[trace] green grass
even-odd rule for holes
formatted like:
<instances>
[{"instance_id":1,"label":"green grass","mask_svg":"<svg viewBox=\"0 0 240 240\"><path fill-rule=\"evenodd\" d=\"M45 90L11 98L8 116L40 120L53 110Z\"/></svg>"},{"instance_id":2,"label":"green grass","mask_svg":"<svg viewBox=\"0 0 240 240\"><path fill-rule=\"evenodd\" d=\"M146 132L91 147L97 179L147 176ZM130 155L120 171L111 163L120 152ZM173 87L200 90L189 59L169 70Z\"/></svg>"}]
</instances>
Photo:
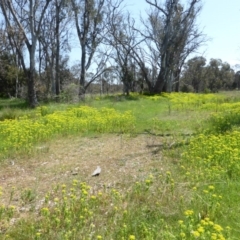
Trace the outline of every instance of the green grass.
<instances>
[{"instance_id":1,"label":"green grass","mask_svg":"<svg viewBox=\"0 0 240 240\"><path fill-rule=\"evenodd\" d=\"M108 97L98 98L94 102L93 100L85 103L96 108L105 107L113 108L122 112L130 110L136 118L136 133L149 132L153 130L156 133L171 132L176 132L176 128L180 131L188 132L192 132L201 125L201 121L205 118L208 111L194 112L195 111L180 112L173 109L172 105L169 99L161 95L156 101L146 96L139 96L132 99L125 96L106 96Z\"/></svg>"},{"instance_id":2,"label":"green grass","mask_svg":"<svg viewBox=\"0 0 240 240\"><path fill-rule=\"evenodd\" d=\"M6 119L13 119L17 118L22 115L26 114L27 110L27 105L26 101L18 99L12 98L14 99L0 99L0 121Z\"/></svg>"},{"instance_id":3,"label":"green grass","mask_svg":"<svg viewBox=\"0 0 240 240\"><path fill-rule=\"evenodd\" d=\"M0 99L0 110L4 108L18 108L23 109L27 108L27 102L24 100L14 98L12 99Z\"/></svg>"},{"instance_id":4,"label":"green grass","mask_svg":"<svg viewBox=\"0 0 240 240\"><path fill-rule=\"evenodd\" d=\"M63 185L59 184L45 192L40 208L35 208L39 201L37 189L28 189L22 190L20 196L23 206L31 205L31 211L27 212L27 217L22 217L13 205L14 193L9 189L4 189L2 194L5 205L0 206L0 238L5 239L124 239L145 239L149 240L162 239L178 240L189 239L207 239L230 240L239 239L240 229L239 221L240 213L239 202L240 144L238 96L236 92L231 93L221 93L220 99L217 95L185 95L177 94L158 96L148 96L132 95L128 97L117 95L88 99L83 103L73 106L86 105L95 109L112 108L121 113L130 111L135 118L135 128L119 136L121 147L124 137L128 144L121 149L112 149L117 154L106 160L106 164L112 172L102 185L82 175L76 180L68 181ZM132 153L129 162L123 158L117 159L118 151L128 151L124 147L135 149L133 142L144 133L149 138L144 145L149 153L143 166L139 167L139 163L142 149ZM41 109L41 116L49 116L57 111L64 112L74 107L70 105L48 104ZM130 171L127 176L117 169L112 170L111 165L121 162L123 167L128 163L124 171ZM99 144L106 144L102 135L96 132L94 136L85 134L85 137L94 137L99 138ZM84 163L93 161L93 148L85 151L89 156ZM36 117L34 110L29 110L28 115ZM39 153L45 157L52 158L48 153ZM67 152L67 139L62 147ZM24 110L19 109L19 116L25 114ZM2 105L7 106L7 101L3 100ZM107 186L107 181L115 184ZM4 194L9 196L7 203ZM17 219L16 223L12 224L13 219ZM114 173L119 174L116 180ZM180 106L178 101L182 96ZM95 154L103 154L101 151Z\"/></svg>"}]
</instances>

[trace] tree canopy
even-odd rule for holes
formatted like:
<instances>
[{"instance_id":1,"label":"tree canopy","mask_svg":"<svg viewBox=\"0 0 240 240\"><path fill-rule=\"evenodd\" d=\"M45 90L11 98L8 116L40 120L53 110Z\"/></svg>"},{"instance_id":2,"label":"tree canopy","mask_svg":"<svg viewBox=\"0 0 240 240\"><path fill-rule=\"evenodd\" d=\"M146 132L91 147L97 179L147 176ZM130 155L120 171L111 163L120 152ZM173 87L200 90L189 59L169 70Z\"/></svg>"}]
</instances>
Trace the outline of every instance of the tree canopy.
<instances>
[{"instance_id":1,"label":"tree canopy","mask_svg":"<svg viewBox=\"0 0 240 240\"><path fill-rule=\"evenodd\" d=\"M206 44L207 38L197 24L197 20L202 8L202 0L191 0L186 3L179 0L145 0L149 7L144 15L135 20L127 10L125 0L49 0L45 1L35 0L24 1L20 0L2 0L0 5L2 20L0 27L0 57L1 63L0 74L1 96L27 96L30 106L35 107L41 95L59 97L67 84L78 84L78 96L83 99L91 84L100 84L101 92L108 76L112 76L113 80L108 80L108 86L121 83L123 90L127 95L131 91L147 91L151 93L156 93L176 91L187 89L197 92L208 90L215 91L222 88L230 89L236 85L236 76L229 64L217 59L211 59L208 65L206 65L207 60L198 56L193 57L201 45ZM75 46L80 49L79 62L74 66L69 66L69 54Z\"/></svg>"}]
</instances>

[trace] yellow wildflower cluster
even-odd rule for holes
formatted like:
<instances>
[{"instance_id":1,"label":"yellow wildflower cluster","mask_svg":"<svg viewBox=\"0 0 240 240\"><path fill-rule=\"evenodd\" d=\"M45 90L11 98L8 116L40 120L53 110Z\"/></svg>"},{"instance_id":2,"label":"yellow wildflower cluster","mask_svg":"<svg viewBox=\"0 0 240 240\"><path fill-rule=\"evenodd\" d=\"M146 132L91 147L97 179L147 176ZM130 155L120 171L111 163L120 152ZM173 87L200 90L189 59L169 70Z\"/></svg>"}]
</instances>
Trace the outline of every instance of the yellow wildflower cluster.
<instances>
[{"instance_id":1,"label":"yellow wildflower cluster","mask_svg":"<svg viewBox=\"0 0 240 240\"><path fill-rule=\"evenodd\" d=\"M182 155L182 159L187 162L189 167L197 169L201 169L201 175L195 175L191 177L197 178L222 179L222 177L225 177L233 179L237 179L240 173L240 165L239 161L240 157L240 132L234 131L223 135L207 135L201 134L190 141L189 147L186 152ZM184 171L188 171L187 167L185 167ZM190 167L188 163L192 163Z\"/></svg>"},{"instance_id":2,"label":"yellow wildflower cluster","mask_svg":"<svg viewBox=\"0 0 240 240\"><path fill-rule=\"evenodd\" d=\"M100 110L86 106L77 107L71 108L65 111L57 111L53 113L44 115L46 111L45 109L43 116L41 109L36 109L39 113L33 118L26 116L13 120L7 120L0 122L0 139L1 143L0 150L0 156L9 152L20 151L30 151L33 145L37 142L46 140L57 134L71 134L91 131L104 132L128 132L133 130L135 122L135 119L132 114L128 111L124 113L120 113L113 109L107 108L103 108Z\"/></svg>"},{"instance_id":3,"label":"yellow wildflower cluster","mask_svg":"<svg viewBox=\"0 0 240 240\"><path fill-rule=\"evenodd\" d=\"M186 210L184 213L184 215L188 217L193 215L194 211L192 210Z\"/></svg>"},{"instance_id":4,"label":"yellow wildflower cluster","mask_svg":"<svg viewBox=\"0 0 240 240\"><path fill-rule=\"evenodd\" d=\"M240 108L239 103L231 103L233 104L227 103L229 104L222 104L223 106L221 110L216 113L214 113L211 115L210 122L210 126L208 130L208 132L219 133L225 133L225 132L233 130L234 128L240 125Z\"/></svg>"},{"instance_id":5,"label":"yellow wildflower cluster","mask_svg":"<svg viewBox=\"0 0 240 240\"><path fill-rule=\"evenodd\" d=\"M206 239L212 239L223 240L227 239L226 236L229 232L229 228L223 229L223 227L218 224L215 223L208 218L203 219L199 221L199 220L194 219L194 212L191 210L185 210L184 214L186 218L184 222L184 220L180 220L178 221L179 225L179 235L180 239L197 239L201 240Z\"/></svg>"},{"instance_id":6,"label":"yellow wildflower cluster","mask_svg":"<svg viewBox=\"0 0 240 240\"><path fill-rule=\"evenodd\" d=\"M169 99L171 104L174 109L182 110L183 109L191 109L202 108L206 108L207 105L210 105L210 109L213 109L217 107L215 106L220 104L219 103L223 102L224 98L223 96L214 94L204 94L184 93L170 93L172 94L166 93L164 93L161 95Z\"/></svg>"}]
</instances>

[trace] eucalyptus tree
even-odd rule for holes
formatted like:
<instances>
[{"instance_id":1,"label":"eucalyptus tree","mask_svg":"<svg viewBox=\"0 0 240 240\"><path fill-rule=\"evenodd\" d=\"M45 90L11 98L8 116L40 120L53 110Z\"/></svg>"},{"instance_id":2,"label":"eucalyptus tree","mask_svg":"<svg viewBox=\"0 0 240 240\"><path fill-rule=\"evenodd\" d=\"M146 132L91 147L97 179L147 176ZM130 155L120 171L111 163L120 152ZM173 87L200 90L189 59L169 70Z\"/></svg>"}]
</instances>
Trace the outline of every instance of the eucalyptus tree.
<instances>
[{"instance_id":1,"label":"eucalyptus tree","mask_svg":"<svg viewBox=\"0 0 240 240\"><path fill-rule=\"evenodd\" d=\"M220 59L211 59L207 66L206 63L206 59L200 55L199 57L195 57L187 61L187 62L184 66L181 79L181 84L182 90L191 90L191 87L194 92L201 92L206 91L215 92L221 89L228 90L233 88L235 79L235 73L234 71L227 62L224 62Z\"/></svg>"},{"instance_id":2,"label":"eucalyptus tree","mask_svg":"<svg viewBox=\"0 0 240 240\"><path fill-rule=\"evenodd\" d=\"M26 82L26 79L22 70L19 66L18 59L15 54L11 51L3 51L5 52L0 52L0 96L3 97L17 97L21 95L21 91L22 87Z\"/></svg>"},{"instance_id":3,"label":"eucalyptus tree","mask_svg":"<svg viewBox=\"0 0 240 240\"><path fill-rule=\"evenodd\" d=\"M28 80L28 97L29 103L31 107L35 107L37 104L37 100L35 86L35 58L37 45L41 32L41 27L43 19L49 4L53 0L47 0L43 1L39 0L31 0L27 1L21 0L1 0L0 5L6 24L7 28L13 32L8 36L15 42L14 35L16 34L20 36L23 42L26 46L28 51L29 57L29 70L26 68L24 59L23 54L16 44L15 46L18 54L20 58Z\"/></svg>"},{"instance_id":4,"label":"eucalyptus tree","mask_svg":"<svg viewBox=\"0 0 240 240\"><path fill-rule=\"evenodd\" d=\"M111 54L111 58L113 61L112 65L115 66L115 69L124 87L123 91L128 95L130 90L133 91L134 84L136 80L135 78L136 66L135 61L133 56L137 42L136 35L132 28L134 24L134 20L130 17L129 13L123 14L120 9L118 12L116 8L111 12L108 25L109 34L107 39L109 46L113 48L113 50Z\"/></svg>"},{"instance_id":5,"label":"eucalyptus tree","mask_svg":"<svg viewBox=\"0 0 240 240\"><path fill-rule=\"evenodd\" d=\"M70 34L71 12L68 6L70 0L53 0L50 5L44 17L42 26L41 27L41 31L42 33L39 39L39 76L42 72L47 76L46 83L48 91L51 84L51 94L58 96L60 92L61 85L60 78L60 66L61 62L67 57L62 55L65 54L70 50L69 36Z\"/></svg>"},{"instance_id":6,"label":"eucalyptus tree","mask_svg":"<svg viewBox=\"0 0 240 240\"><path fill-rule=\"evenodd\" d=\"M85 94L86 90L90 83L97 79L102 73L105 66L106 61L105 54L107 52L106 48L102 53L97 51L100 50L106 34L107 28L106 29L107 20L109 12L107 11L112 4L112 0L71 0L73 13L74 13L74 20L78 38L79 40L81 50L80 63L80 82L79 95L80 99L84 99ZM96 73L94 74L92 79L86 82L86 73L90 68L93 65L94 60L96 61L94 64L96 67Z\"/></svg>"},{"instance_id":7,"label":"eucalyptus tree","mask_svg":"<svg viewBox=\"0 0 240 240\"><path fill-rule=\"evenodd\" d=\"M192 87L194 92L202 92L207 87L206 78L206 60L205 58L201 56L197 56L188 60L184 65L182 75L181 81L182 85L182 89L188 89Z\"/></svg>"},{"instance_id":8,"label":"eucalyptus tree","mask_svg":"<svg viewBox=\"0 0 240 240\"><path fill-rule=\"evenodd\" d=\"M234 80L233 84L233 88L236 88L234 89L239 90L240 86L240 71L239 70L235 72Z\"/></svg>"},{"instance_id":9,"label":"eucalyptus tree","mask_svg":"<svg viewBox=\"0 0 240 240\"><path fill-rule=\"evenodd\" d=\"M159 66L158 75L154 87L154 92L159 93L163 91L171 91L176 78L178 82L180 72L184 62L188 55L194 51L205 41L202 33L198 31L196 24L196 20L201 8L200 4L201 0L191 0L188 5L181 4L180 0L167 0L163 3L157 0L145 0L151 7L148 13L148 18L145 22L146 30L144 34L147 39L151 40L153 45L152 49L158 53L159 57L158 62Z\"/></svg>"},{"instance_id":10,"label":"eucalyptus tree","mask_svg":"<svg viewBox=\"0 0 240 240\"><path fill-rule=\"evenodd\" d=\"M221 71L222 60L220 59L210 59L210 61L206 69L207 73L207 79L208 87L211 92L217 92L221 85L221 75L220 71Z\"/></svg>"},{"instance_id":11,"label":"eucalyptus tree","mask_svg":"<svg viewBox=\"0 0 240 240\"><path fill-rule=\"evenodd\" d=\"M147 0L145 1L150 5L150 9L147 14L147 19L142 19L142 28L138 28L135 26L134 21L128 21L127 27L122 27L124 21L122 18L116 26L115 29L119 29L113 34L114 38L121 46L123 50L129 52L131 56L137 64L146 83L150 93L159 93L163 91L172 91L173 86L175 83L175 89L179 91L179 79L183 64L190 53L194 52L201 44L205 42L205 37L198 29L196 25L196 19L201 9L200 0L191 0L189 4L184 7L179 0L166 0L162 4L156 0L153 1ZM125 42L121 41L121 39L116 33L121 31L125 33Z\"/></svg>"},{"instance_id":12,"label":"eucalyptus tree","mask_svg":"<svg viewBox=\"0 0 240 240\"><path fill-rule=\"evenodd\" d=\"M0 26L0 55L9 49L10 45L9 41L8 40L7 34L7 30L3 21L2 23L1 21Z\"/></svg>"},{"instance_id":13,"label":"eucalyptus tree","mask_svg":"<svg viewBox=\"0 0 240 240\"><path fill-rule=\"evenodd\" d=\"M222 85L222 89L229 90L233 88L233 86L235 79L235 72L231 67L229 63L225 62L223 62L221 68L221 75Z\"/></svg>"},{"instance_id":14,"label":"eucalyptus tree","mask_svg":"<svg viewBox=\"0 0 240 240\"><path fill-rule=\"evenodd\" d=\"M221 89L231 89L234 81L234 71L230 66L228 63L224 62L223 63L221 59L210 59L210 61L206 69L207 73L206 75L206 79L208 84L208 87L211 92L215 92Z\"/></svg>"},{"instance_id":15,"label":"eucalyptus tree","mask_svg":"<svg viewBox=\"0 0 240 240\"><path fill-rule=\"evenodd\" d=\"M24 81L24 75L22 72L22 65L24 68L24 64L21 63L23 59L19 58L18 51L21 55L24 50L22 37L21 33L13 31L13 29L9 28L4 21L1 22L0 33L0 66L2 86L5 86L4 78L6 81L6 85L9 85L9 82L11 82L11 90L6 93L9 96L13 96L17 97L21 94L20 89L21 91ZM0 87L2 93L6 87Z\"/></svg>"},{"instance_id":16,"label":"eucalyptus tree","mask_svg":"<svg viewBox=\"0 0 240 240\"><path fill-rule=\"evenodd\" d=\"M136 26L136 21L132 18L130 13L124 13L121 8L114 7L111 13L109 19L108 28L109 30L108 43L113 49L111 57L113 61L112 65L116 68L120 79L124 86L124 90L127 95L131 89L131 91L135 90L136 84L142 92L144 87L143 81L144 83L145 81L150 92L152 92L153 86L153 81L152 79L155 72L154 69L149 70L155 64L150 55L153 54L148 49L145 42L147 38L142 35L140 30Z\"/></svg>"}]
</instances>

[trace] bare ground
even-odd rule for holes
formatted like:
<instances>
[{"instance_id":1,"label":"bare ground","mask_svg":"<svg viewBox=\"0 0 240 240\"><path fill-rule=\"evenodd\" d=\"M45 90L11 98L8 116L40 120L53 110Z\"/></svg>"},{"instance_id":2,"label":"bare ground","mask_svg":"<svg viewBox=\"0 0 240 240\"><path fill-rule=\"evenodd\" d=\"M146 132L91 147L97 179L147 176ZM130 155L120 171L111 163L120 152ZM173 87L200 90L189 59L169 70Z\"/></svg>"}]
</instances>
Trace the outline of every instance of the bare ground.
<instances>
[{"instance_id":1,"label":"bare ground","mask_svg":"<svg viewBox=\"0 0 240 240\"><path fill-rule=\"evenodd\" d=\"M30 204L26 204L21 197L25 189L31 189L35 195L33 202L36 206L41 202L45 194L58 184L69 184L74 178L85 182L92 187L92 191L105 187L120 187L124 190L128 187L130 182L138 181L146 177L151 171L164 172L168 170L168 163L162 156L163 137L151 136L144 134L133 137L126 135L105 135L93 137L68 137L55 140L37 147L36 150L32 156L18 157L6 161L0 168L0 183L3 193L0 203L15 205L19 209L24 211L29 208ZM90 176L97 166L100 166L102 170L100 176L96 177ZM11 194L13 187L15 190L10 203Z\"/></svg>"}]
</instances>

